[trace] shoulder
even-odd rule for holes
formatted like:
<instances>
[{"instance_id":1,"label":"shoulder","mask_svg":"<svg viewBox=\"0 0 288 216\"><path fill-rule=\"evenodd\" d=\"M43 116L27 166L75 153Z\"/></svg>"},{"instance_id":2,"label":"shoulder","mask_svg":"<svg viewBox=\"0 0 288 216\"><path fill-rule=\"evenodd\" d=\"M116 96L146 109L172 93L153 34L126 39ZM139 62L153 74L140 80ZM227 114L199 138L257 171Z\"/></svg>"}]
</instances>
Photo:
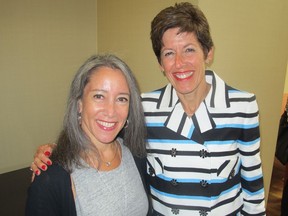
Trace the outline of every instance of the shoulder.
<instances>
[{"instance_id":1,"label":"shoulder","mask_svg":"<svg viewBox=\"0 0 288 216\"><path fill-rule=\"evenodd\" d=\"M211 84L211 89L206 99L206 102L208 102L208 105L214 108L230 108L232 107L236 109L236 110L240 109L239 111L244 109L251 106L257 108L256 96L252 93L246 91L240 90L227 84L224 80L219 77L215 72L210 70L206 70L206 82L210 84Z\"/></svg>"},{"instance_id":2,"label":"shoulder","mask_svg":"<svg viewBox=\"0 0 288 216\"><path fill-rule=\"evenodd\" d=\"M254 98L255 100L255 94L245 91L241 90L231 86L225 82L222 78L217 75L217 73L211 70L207 70L205 71L206 75L206 81L211 84L215 83L218 88L217 90L218 92L220 87L220 89L222 88L228 91L228 94L233 97L248 98ZM225 89L224 87L225 85Z\"/></svg>"},{"instance_id":3,"label":"shoulder","mask_svg":"<svg viewBox=\"0 0 288 216\"><path fill-rule=\"evenodd\" d=\"M37 176L36 179L38 178L51 177L55 177L62 176L60 177L69 176L69 173L60 165L56 163L56 164L54 163L53 165L49 166L48 167L47 171L41 173L41 175Z\"/></svg>"},{"instance_id":4,"label":"shoulder","mask_svg":"<svg viewBox=\"0 0 288 216\"><path fill-rule=\"evenodd\" d=\"M161 88L147 93L143 93L141 94L142 100L142 105L145 113L149 112L151 113L156 112L160 112L160 111L173 108L178 99L178 97L175 90L171 84L170 83L165 86Z\"/></svg>"},{"instance_id":5,"label":"shoulder","mask_svg":"<svg viewBox=\"0 0 288 216\"><path fill-rule=\"evenodd\" d=\"M75 207L71 185L70 174L64 170L59 164L54 164L48 167L47 171L41 173L41 175L35 177L29 188L27 193L26 208L26 215L40 215L44 216L49 215L76 215Z\"/></svg>"},{"instance_id":6,"label":"shoulder","mask_svg":"<svg viewBox=\"0 0 288 216\"><path fill-rule=\"evenodd\" d=\"M33 197L37 197L45 200L50 198L57 194L60 195L66 194L70 194L71 188L71 184L70 175L66 170L65 172L64 168L57 164L53 164L53 165L48 167L47 171L42 171L40 175L35 177L34 181L31 184L28 190L28 192L29 196Z\"/></svg>"},{"instance_id":7,"label":"shoulder","mask_svg":"<svg viewBox=\"0 0 288 216\"><path fill-rule=\"evenodd\" d=\"M39 186L44 187L42 186L52 187L54 188L58 186L56 185L61 185L62 188L63 184L66 184L70 182L70 175L63 167L58 164L54 164L50 166L49 166L47 170L48 171L43 172L43 170L40 175L35 177L34 181L32 182L31 187L35 187Z\"/></svg>"},{"instance_id":8,"label":"shoulder","mask_svg":"<svg viewBox=\"0 0 288 216\"><path fill-rule=\"evenodd\" d=\"M142 100L144 100L144 101L149 99L149 98L153 99L154 98L159 98L162 92L165 91L165 90L167 86L167 85L163 87L149 92L143 93L141 95Z\"/></svg>"},{"instance_id":9,"label":"shoulder","mask_svg":"<svg viewBox=\"0 0 288 216\"><path fill-rule=\"evenodd\" d=\"M256 94L252 93L246 91L240 90L230 86L227 86L227 88L228 96L231 107L237 108L241 108L241 107L245 110L249 108L254 107L253 109L257 109L255 111L259 110L258 109L258 106L256 98Z\"/></svg>"}]
</instances>

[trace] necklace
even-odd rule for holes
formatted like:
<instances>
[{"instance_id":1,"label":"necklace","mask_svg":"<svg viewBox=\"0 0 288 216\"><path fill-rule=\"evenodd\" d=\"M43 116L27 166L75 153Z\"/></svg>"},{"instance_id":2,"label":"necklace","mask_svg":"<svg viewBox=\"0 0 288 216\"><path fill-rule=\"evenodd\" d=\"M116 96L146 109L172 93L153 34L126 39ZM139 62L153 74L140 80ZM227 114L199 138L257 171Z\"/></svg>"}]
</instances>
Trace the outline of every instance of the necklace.
<instances>
[{"instance_id":1,"label":"necklace","mask_svg":"<svg viewBox=\"0 0 288 216\"><path fill-rule=\"evenodd\" d=\"M111 187L110 182L107 181L107 179L113 179L112 181L113 183L114 179L121 179L123 180L125 177L124 171L128 169L127 167L126 160L125 161L124 159L125 163L121 163L118 168L108 172L102 171L98 171L97 173L101 182L103 183L108 190L105 191L105 193L109 193L111 197L112 196L115 197L115 194L122 193L123 191L123 195L120 196L123 197L119 200L122 202L116 202L116 204L114 204L113 209L117 209L119 215L127 215L126 212L128 208L127 205L127 186L126 181L123 181L118 182L118 180L115 180L117 182L115 186L114 182L115 187ZM117 151L121 149L119 142L117 146ZM112 160L109 162L112 162L113 158ZM118 189L122 188L121 189L121 190Z\"/></svg>"},{"instance_id":2,"label":"necklace","mask_svg":"<svg viewBox=\"0 0 288 216\"><path fill-rule=\"evenodd\" d=\"M116 156L118 152L118 143L116 140L115 143L116 147L114 148L116 148L115 153L113 157L110 161L105 161L100 157L100 159L103 163L104 162L104 164L108 167L110 167L112 163L116 157Z\"/></svg>"},{"instance_id":3,"label":"necklace","mask_svg":"<svg viewBox=\"0 0 288 216\"><path fill-rule=\"evenodd\" d=\"M100 153L97 155L99 155L96 160L97 161L97 163L96 165L94 161L95 159L91 159L93 158L92 155L87 155L87 158L86 156L89 165L91 165L89 166L99 170L100 166L99 162L101 161L106 167L110 167L112 164L112 163L115 159L117 155L119 149L119 145L121 145L116 141L118 140L114 141L115 147L115 152L113 158L109 161L107 161L103 160Z\"/></svg>"}]
</instances>

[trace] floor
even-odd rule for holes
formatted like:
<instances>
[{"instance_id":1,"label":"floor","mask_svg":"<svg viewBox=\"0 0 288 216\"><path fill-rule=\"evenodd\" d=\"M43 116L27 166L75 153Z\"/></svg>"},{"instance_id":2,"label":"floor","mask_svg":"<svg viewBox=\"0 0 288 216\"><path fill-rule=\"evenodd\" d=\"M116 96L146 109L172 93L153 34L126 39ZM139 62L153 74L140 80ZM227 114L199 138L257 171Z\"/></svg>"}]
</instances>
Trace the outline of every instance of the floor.
<instances>
[{"instance_id":1,"label":"floor","mask_svg":"<svg viewBox=\"0 0 288 216\"><path fill-rule=\"evenodd\" d=\"M284 182L285 170L285 166L283 165L275 158L274 163L272 175L271 179L270 190L268 197L267 207L266 208L266 212L267 216L280 216L281 203L282 193Z\"/></svg>"}]
</instances>

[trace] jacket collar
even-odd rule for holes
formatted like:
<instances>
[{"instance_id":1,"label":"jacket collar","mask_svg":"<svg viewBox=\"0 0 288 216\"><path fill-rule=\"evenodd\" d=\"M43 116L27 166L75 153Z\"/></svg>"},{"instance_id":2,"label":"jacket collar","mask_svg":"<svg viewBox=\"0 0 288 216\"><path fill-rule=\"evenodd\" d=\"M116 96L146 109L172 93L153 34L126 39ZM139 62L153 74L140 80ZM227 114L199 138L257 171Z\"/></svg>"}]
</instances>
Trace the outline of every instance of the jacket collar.
<instances>
[{"instance_id":1,"label":"jacket collar","mask_svg":"<svg viewBox=\"0 0 288 216\"><path fill-rule=\"evenodd\" d=\"M171 112L166 121L165 126L175 132L179 133L183 136L187 138L191 138L195 128L198 128L201 133L203 133L216 127L212 116L209 112L209 108L226 108L231 106L228 99L228 92L227 87L224 81L213 71L207 70L205 76L206 80L211 86L209 93L191 118L187 116L181 104L174 88L170 83L164 88L161 94L159 102L157 106L160 110L166 110Z\"/></svg>"}]
</instances>

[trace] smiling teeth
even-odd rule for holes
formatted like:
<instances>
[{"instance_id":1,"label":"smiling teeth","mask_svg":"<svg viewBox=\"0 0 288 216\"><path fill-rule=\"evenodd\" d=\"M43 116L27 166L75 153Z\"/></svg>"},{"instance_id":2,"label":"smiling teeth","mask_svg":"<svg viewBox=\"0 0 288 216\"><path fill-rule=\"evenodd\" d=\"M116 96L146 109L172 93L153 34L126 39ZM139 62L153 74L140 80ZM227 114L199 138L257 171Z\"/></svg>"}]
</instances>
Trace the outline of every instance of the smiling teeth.
<instances>
[{"instance_id":1,"label":"smiling teeth","mask_svg":"<svg viewBox=\"0 0 288 216\"><path fill-rule=\"evenodd\" d=\"M188 73L182 73L176 74L176 77L182 79L184 79L192 75L194 73L190 72Z\"/></svg>"},{"instance_id":2,"label":"smiling teeth","mask_svg":"<svg viewBox=\"0 0 288 216\"><path fill-rule=\"evenodd\" d=\"M115 123L111 123L100 121L98 121L99 124L105 127L111 127L115 125Z\"/></svg>"}]
</instances>

